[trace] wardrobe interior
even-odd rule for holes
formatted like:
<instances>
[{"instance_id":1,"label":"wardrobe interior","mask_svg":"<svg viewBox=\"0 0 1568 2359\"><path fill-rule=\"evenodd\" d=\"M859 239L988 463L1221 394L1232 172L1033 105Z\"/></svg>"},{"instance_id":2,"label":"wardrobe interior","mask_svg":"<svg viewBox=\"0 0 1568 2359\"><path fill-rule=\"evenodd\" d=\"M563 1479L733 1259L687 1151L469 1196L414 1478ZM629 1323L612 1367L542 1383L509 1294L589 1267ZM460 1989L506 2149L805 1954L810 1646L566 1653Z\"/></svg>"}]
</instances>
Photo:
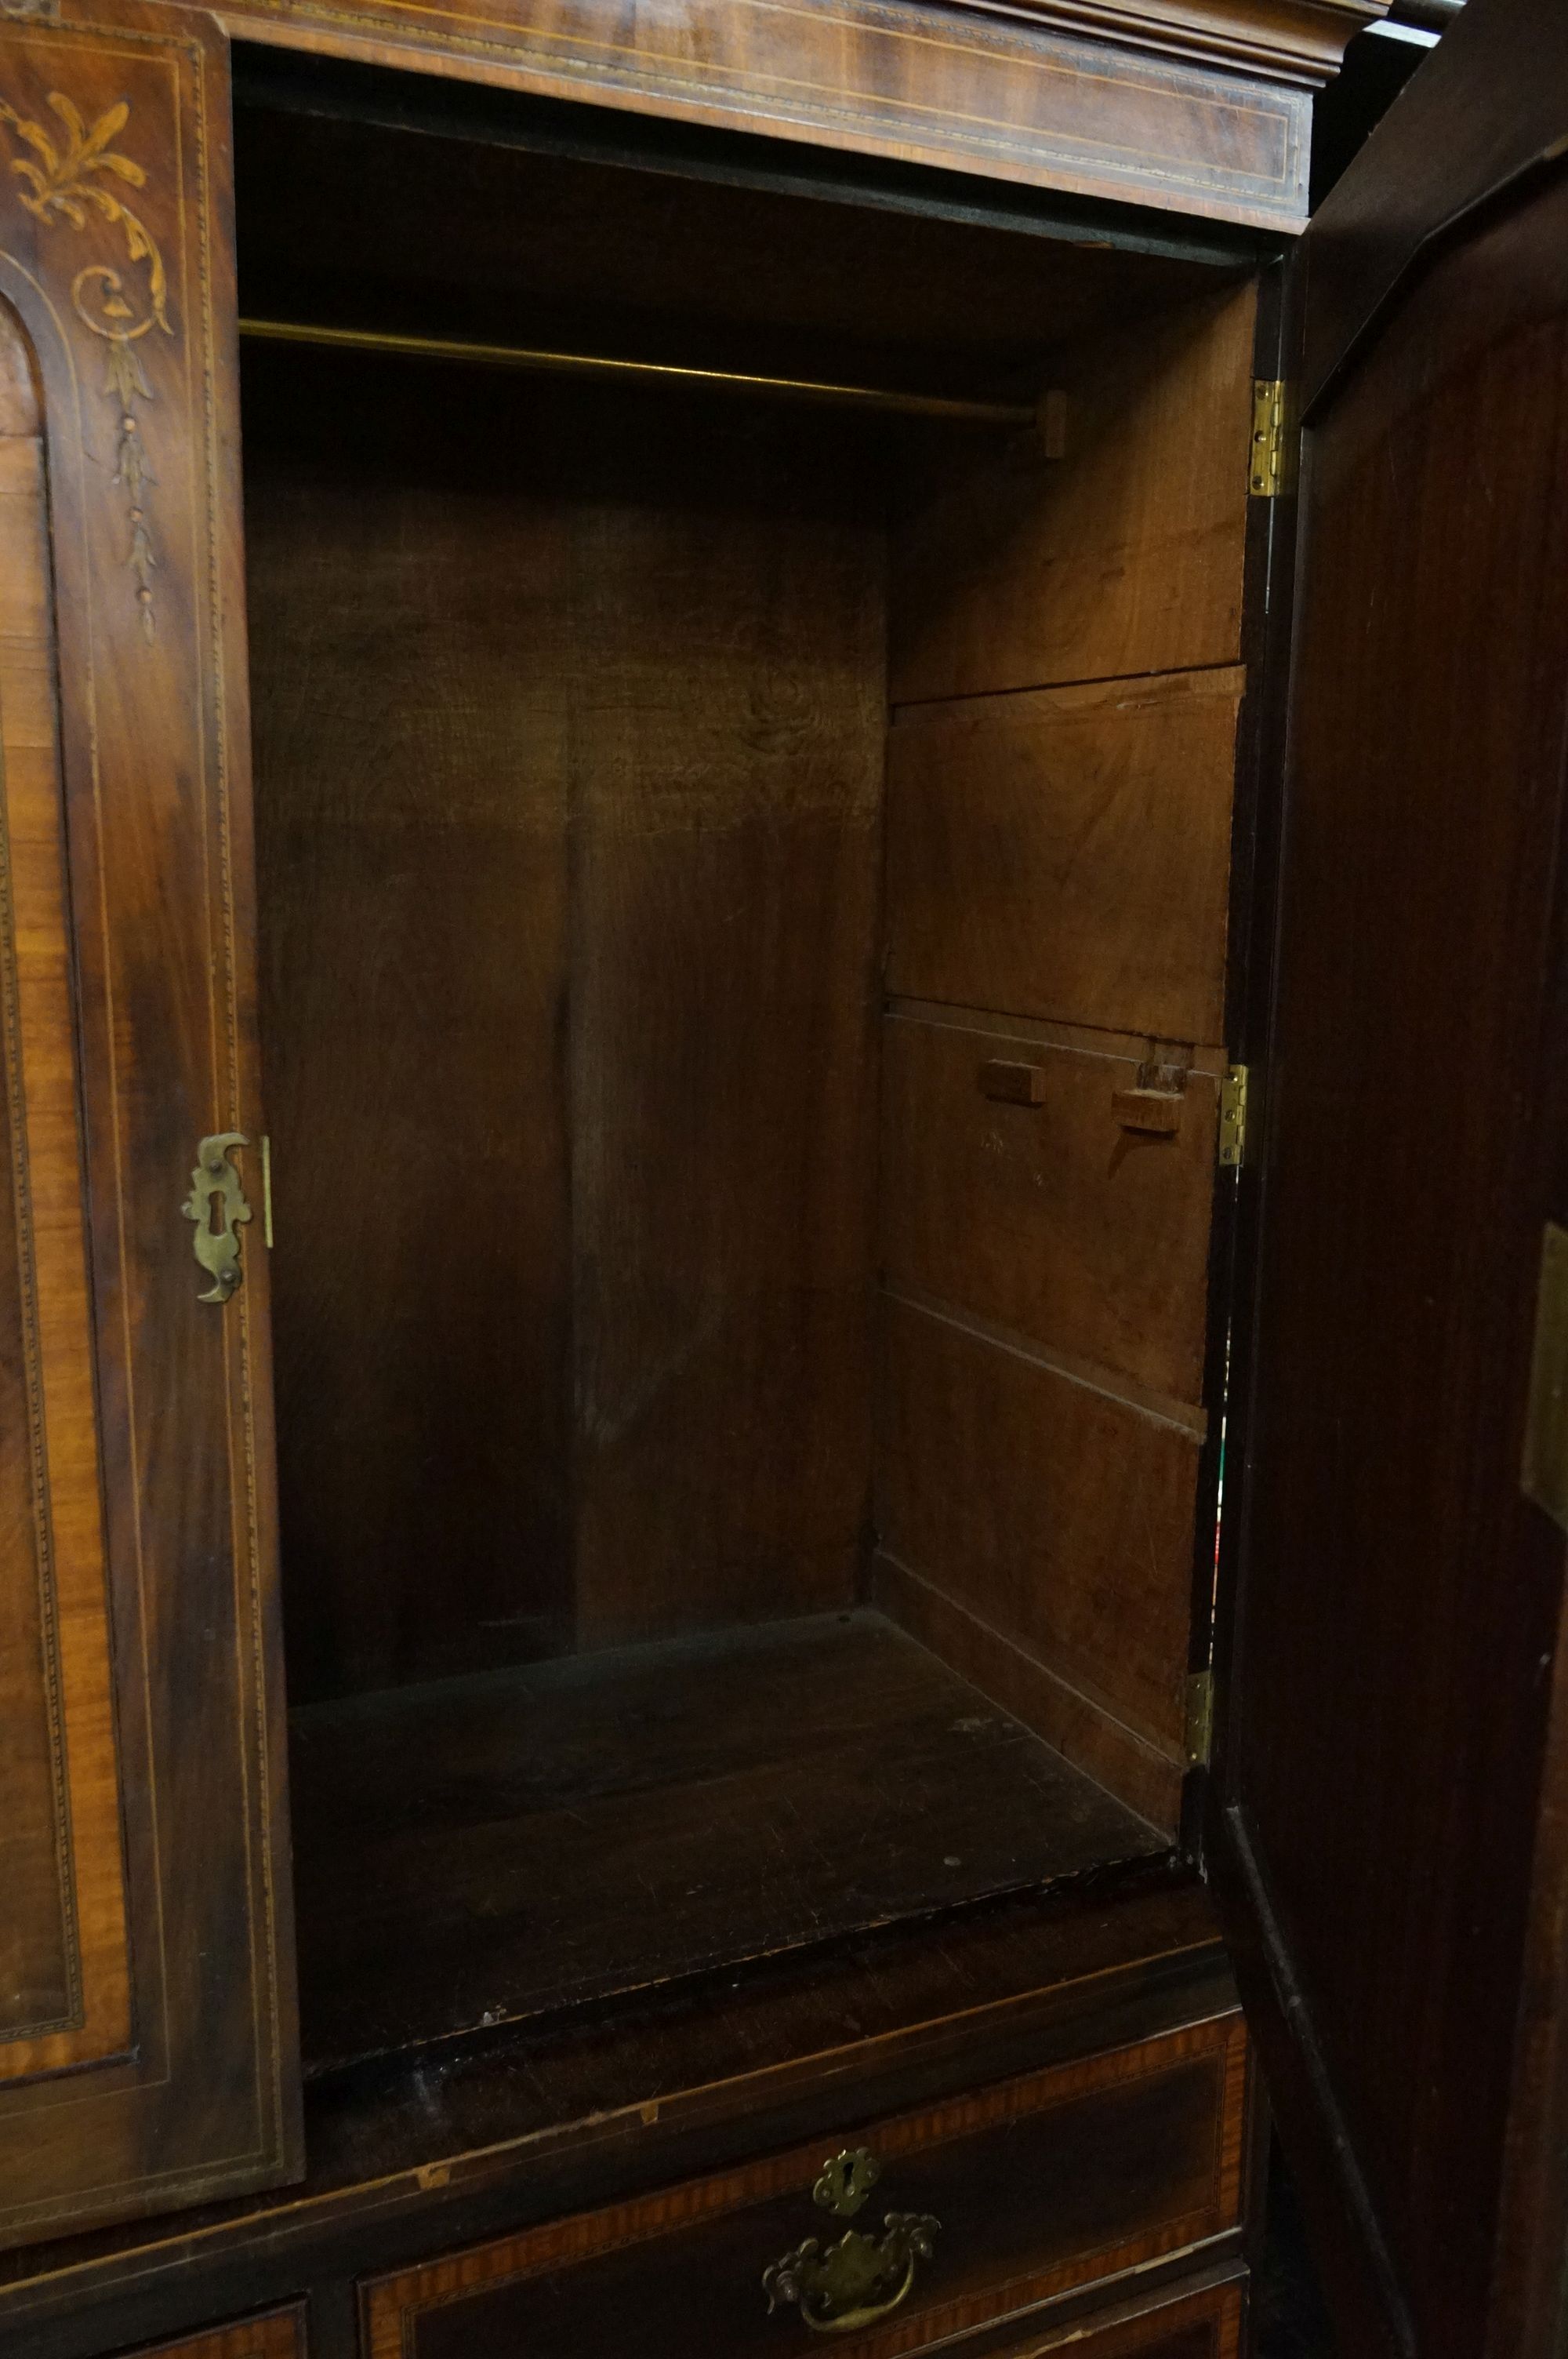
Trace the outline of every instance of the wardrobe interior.
<instances>
[{"instance_id":1,"label":"wardrobe interior","mask_svg":"<svg viewBox=\"0 0 1568 2359\"><path fill-rule=\"evenodd\" d=\"M1212 1562L1217 1376L1210 1298L1242 640L1256 287L1237 251L1143 250L1104 225L959 218L960 208L812 192L762 171L573 150L567 109L436 125L280 98L259 74L235 111L241 308L247 322L580 354L1006 407L981 422L678 377L587 375L243 333L243 443L278 1450L305 2042L312 2070L1170 1851L1178 1827L1188 1692Z\"/></svg>"}]
</instances>

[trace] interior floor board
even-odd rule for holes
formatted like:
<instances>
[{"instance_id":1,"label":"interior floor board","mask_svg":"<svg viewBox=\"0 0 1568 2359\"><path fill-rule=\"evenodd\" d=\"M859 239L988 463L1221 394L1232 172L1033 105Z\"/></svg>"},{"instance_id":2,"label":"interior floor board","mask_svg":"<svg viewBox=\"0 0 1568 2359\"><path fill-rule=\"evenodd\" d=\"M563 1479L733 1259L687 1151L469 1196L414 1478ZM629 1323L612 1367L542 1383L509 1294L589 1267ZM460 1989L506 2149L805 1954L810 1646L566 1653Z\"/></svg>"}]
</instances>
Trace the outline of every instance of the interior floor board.
<instances>
[{"instance_id":1,"label":"interior floor board","mask_svg":"<svg viewBox=\"0 0 1568 2359\"><path fill-rule=\"evenodd\" d=\"M292 1766L306 2060L312 2070L836 1937L982 1895L1042 1884L1168 1847L1162 1836L879 1614L857 1610L309 1705L293 1715Z\"/></svg>"}]
</instances>

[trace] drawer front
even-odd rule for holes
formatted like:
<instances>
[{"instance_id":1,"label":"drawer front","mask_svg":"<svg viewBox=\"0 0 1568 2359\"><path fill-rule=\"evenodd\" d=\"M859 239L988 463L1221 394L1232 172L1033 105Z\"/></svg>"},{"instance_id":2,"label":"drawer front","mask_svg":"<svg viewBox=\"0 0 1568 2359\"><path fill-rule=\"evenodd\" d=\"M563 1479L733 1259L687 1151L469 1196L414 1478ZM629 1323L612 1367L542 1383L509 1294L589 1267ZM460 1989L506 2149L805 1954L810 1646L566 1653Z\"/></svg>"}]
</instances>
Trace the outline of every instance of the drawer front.
<instances>
[{"instance_id":1,"label":"drawer front","mask_svg":"<svg viewBox=\"0 0 1568 2359\"><path fill-rule=\"evenodd\" d=\"M1042 2330L1000 2346L988 2341L982 2359L1053 2359L1053 2354L1071 2353L1071 2359L1238 2359L1245 2310L1244 2276L1225 2284L1206 2284L1197 2291L1169 2290L1145 2303L1114 2308L1100 2325L1080 2317L1054 2330Z\"/></svg>"},{"instance_id":2,"label":"drawer front","mask_svg":"<svg viewBox=\"0 0 1568 2359\"><path fill-rule=\"evenodd\" d=\"M1238 2012L845 2132L839 2146L873 2153L882 2175L853 2224L880 2240L888 2212L935 2220L929 2257L915 2256L912 2288L894 2310L833 2338L839 2359L891 2359L1101 2277L1221 2234L1238 2222L1248 2049ZM571 2359L634 2347L638 2359L765 2358L822 2346L785 2294L769 2314L762 2273L814 2236L825 2249L850 2224L813 2205L811 2191L836 2144L827 2140L371 2281L361 2288L365 2359ZM885 2279L864 2300L870 2310L889 2289Z\"/></svg>"},{"instance_id":3,"label":"drawer front","mask_svg":"<svg viewBox=\"0 0 1568 2359\"><path fill-rule=\"evenodd\" d=\"M296 2304L171 2342L138 2348L133 2359L307 2359L304 2304Z\"/></svg>"}]
</instances>

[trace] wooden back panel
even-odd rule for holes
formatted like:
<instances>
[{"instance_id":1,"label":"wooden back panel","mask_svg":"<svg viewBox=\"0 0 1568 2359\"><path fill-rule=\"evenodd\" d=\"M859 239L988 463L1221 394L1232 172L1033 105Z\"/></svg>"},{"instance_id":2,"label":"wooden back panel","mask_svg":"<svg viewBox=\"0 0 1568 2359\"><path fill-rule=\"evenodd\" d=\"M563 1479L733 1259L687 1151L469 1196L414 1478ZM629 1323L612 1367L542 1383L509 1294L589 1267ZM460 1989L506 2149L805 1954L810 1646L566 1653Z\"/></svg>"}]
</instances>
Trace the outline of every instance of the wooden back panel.
<instances>
[{"instance_id":1,"label":"wooden back panel","mask_svg":"<svg viewBox=\"0 0 1568 2359\"><path fill-rule=\"evenodd\" d=\"M443 385L262 350L246 358L247 548L255 727L263 1002L276 1210L275 1290L284 1572L293 1701L560 1649L570 1633L569 1261L566 1058L569 537L565 523L493 460L514 419L470 409L470 433L448 437L431 414Z\"/></svg>"},{"instance_id":2,"label":"wooden back panel","mask_svg":"<svg viewBox=\"0 0 1568 2359\"><path fill-rule=\"evenodd\" d=\"M265 1026L275 1126L285 1558L296 1696L321 1696L627 1638L850 1603L869 1467L875 914L880 864L884 529L842 422L273 352L247 361Z\"/></svg>"},{"instance_id":3,"label":"wooden back panel","mask_svg":"<svg viewBox=\"0 0 1568 2359\"><path fill-rule=\"evenodd\" d=\"M272 1504L265 1257L255 1229L232 1299L215 1301L185 1206L202 1139L259 1129L253 1039L246 721L236 497L222 473L235 419L224 49L206 17L125 2L64 27L11 18L0 27L0 298L7 307L0 462L0 749L4 756L5 910L0 922L6 1138L0 1350L5 1392L0 1488L12 1545L0 1560L5 1666L7 1982L0 2018L27 2077L0 2084L0 2238L176 2204L284 2176L298 2149Z\"/></svg>"},{"instance_id":4,"label":"wooden back panel","mask_svg":"<svg viewBox=\"0 0 1568 2359\"><path fill-rule=\"evenodd\" d=\"M858 440L840 421L776 422L762 440L763 478L723 417L676 416L680 467L707 478L699 505L622 495L585 514L578 539L579 698L574 735L573 1103L578 1616L582 1644L841 1605L853 1596L869 1468L876 950L883 726L884 532L852 488ZM643 424L640 449L658 467L658 428Z\"/></svg>"}]
</instances>

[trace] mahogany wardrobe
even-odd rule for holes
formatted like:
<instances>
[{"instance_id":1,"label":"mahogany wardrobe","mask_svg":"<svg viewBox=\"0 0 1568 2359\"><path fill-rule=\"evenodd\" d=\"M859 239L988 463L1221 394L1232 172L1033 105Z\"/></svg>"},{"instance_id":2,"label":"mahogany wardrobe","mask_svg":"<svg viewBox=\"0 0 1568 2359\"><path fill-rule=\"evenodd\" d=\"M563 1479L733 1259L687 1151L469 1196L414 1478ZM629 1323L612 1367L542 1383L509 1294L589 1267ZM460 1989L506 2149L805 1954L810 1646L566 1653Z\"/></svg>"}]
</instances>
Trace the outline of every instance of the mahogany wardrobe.
<instances>
[{"instance_id":1,"label":"mahogany wardrobe","mask_svg":"<svg viewBox=\"0 0 1568 2359\"><path fill-rule=\"evenodd\" d=\"M1470 0L1307 226L1312 104L1378 0L2 0L0 27L0 2349L5 2359L786 2359L827 2347L850 2359L1242 2359L1271 2122L1296 2180L1343 2359L1550 2359L1566 2334L1568 1852L1568 985L1560 853L1568 743L1568 16L1552 0Z\"/></svg>"}]
</instances>

